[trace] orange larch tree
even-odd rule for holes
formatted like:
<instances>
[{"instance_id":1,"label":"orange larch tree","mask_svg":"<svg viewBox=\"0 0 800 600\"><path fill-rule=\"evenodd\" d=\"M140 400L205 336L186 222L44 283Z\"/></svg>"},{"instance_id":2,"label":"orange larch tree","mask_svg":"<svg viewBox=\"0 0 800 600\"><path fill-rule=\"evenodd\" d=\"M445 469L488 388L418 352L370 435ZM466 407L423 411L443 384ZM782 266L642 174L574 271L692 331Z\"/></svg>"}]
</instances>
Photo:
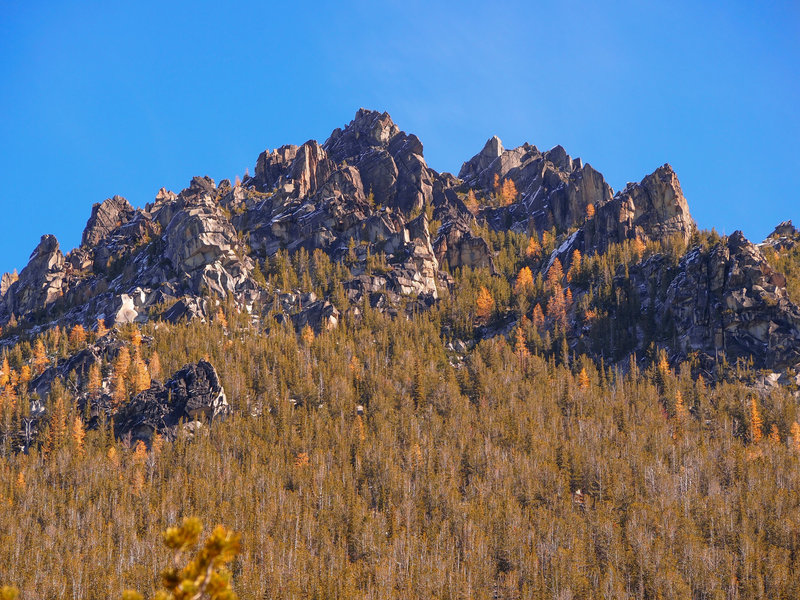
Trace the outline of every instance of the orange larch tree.
<instances>
[{"instance_id":1,"label":"orange larch tree","mask_svg":"<svg viewBox=\"0 0 800 600\"><path fill-rule=\"evenodd\" d=\"M481 320L486 321L489 319L494 309L495 302L491 294L486 287L482 286L479 293L476 303L477 308L476 315Z\"/></svg>"}]
</instances>

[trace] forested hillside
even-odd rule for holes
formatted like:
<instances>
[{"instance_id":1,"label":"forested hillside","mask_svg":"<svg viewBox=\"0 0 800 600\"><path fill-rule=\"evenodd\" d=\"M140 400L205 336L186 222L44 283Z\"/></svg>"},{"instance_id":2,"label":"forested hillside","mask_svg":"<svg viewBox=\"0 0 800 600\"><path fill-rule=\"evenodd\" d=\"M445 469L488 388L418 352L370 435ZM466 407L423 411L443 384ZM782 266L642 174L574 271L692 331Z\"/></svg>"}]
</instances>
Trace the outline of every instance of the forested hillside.
<instances>
[{"instance_id":1,"label":"forested hillside","mask_svg":"<svg viewBox=\"0 0 800 600\"><path fill-rule=\"evenodd\" d=\"M529 144L507 151L496 137L455 176L427 168L418 138L400 131L387 115L363 110L325 142L267 150L258 158L254 176L232 182L197 178L178 195L163 189L152 204L136 210L119 196L94 206L80 247L64 255L53 236L44 236L25 268L0 281L0 585L17 585L23 598L115 598L125 589L154 590L171 555L160 533L189 516L241 532L241 551L229 566L239 598L794 598L800 594L800 407L798 403L800 352L797 231L785 222L761 245L696 229L675 173L667 165L615 194L599 173L558 146L544 153Z\"/></svg>"}]
</instances>

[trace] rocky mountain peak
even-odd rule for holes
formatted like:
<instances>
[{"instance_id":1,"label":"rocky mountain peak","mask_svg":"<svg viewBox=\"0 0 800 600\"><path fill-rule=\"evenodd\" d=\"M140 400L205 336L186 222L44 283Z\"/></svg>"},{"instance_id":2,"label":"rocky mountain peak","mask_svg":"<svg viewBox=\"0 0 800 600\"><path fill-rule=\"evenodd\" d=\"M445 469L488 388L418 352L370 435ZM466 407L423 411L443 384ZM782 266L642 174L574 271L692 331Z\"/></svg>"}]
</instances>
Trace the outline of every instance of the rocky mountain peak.
<instances>
[{"instance_id":1,"label":"rocky mountain peak","mask_svg":"<svg viewBox=\"0 0 800 600\"><path fill-rule=\"evenodd\" d=\"M92 208L91 215L83 232L81 246L95 246L110 232L129 220L135 210L125 198L116 195L111 198L105 200L101 203L95 203Z\"/></svg>"},{"instance_id":2,"label":"rocky mountain peak","mask_svg":"<svg viewBox=\"0 0 800 600\"><path fill-rule=\"evenodd\" d=\"M386 148L392 139L401 133L400 129L392 120L389 114L361 108L357 112L354 119L343 129L339 128L335 129L323 146L334 161L339 162L358 156L363 152L371 148Z\"/></svg>"},{"instance_id":3,"label":"rocky mountain peak","mask_svg":"<svg viewBox=\"0 0 800 600\"><path fill-rule=\"evenodd\" d=\"M61 296L64 273L63 269L65 260L55 236L48 234L42 236L39 243L31 255L28 265L21 271L17 280L9 286L0 303L0 318L32 312L48 306Z\"/></svg>"}]
</instances>

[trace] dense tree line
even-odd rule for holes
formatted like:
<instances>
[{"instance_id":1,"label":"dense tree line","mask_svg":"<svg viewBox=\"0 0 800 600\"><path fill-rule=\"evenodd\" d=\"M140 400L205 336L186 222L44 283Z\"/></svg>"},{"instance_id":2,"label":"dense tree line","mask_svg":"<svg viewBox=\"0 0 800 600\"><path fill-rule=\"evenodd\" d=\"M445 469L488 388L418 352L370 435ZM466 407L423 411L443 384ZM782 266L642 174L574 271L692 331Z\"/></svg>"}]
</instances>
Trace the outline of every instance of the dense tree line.
<instances>
[{"instance_id":1,"label":"dense tree line","mask_svg":"<svg viewBox=\"0 0 800 600\"><path fill-rule=\"evenodd\" d=\"M480 343L466 358L446 351L441 337L443 308L405 320L368 311L361 320L304 340L286 326L263 327L234 312L210 324L146 324L140 352L146 361L157 353L164 373L206 356L216 365L236 411L232 417L170 443L131 446L112 437L108 427L77 433L75 426L56 426L45 443L25 454L8 453L0 469L0 581L17 583L24 598L110 598L125 588L150 589L168 558L157 533L187 514L243 532L241 555L232 563L233 583L242 598L582 598L790 598L800 593L800 516L797 405L786 390L757 398L742 384L722 384L713 389L662 362L623 375L582 358L558 361L500 337ZM81 417L66 385L57 390L58 422L72 424ZM131 329L118 332L133 345Z\"/></svg>"},{"instance_id":2,"label":"dense tree line","mask_svg":"<svg viewBox=\"0 0 800 600\"><path fill-rule=\"evenodd\" d=\"M350 313L342 285L349 267L320 253L278 254L258 265L263 285L328 294L344 313L341 325L329 332L297 331L272 319L276 306L257 307L264 317L252 317L224 301L211 321L171 324L155 320L140 327L50 329L4 350L0 356L0 582L19 586L22 598L114 598L125 588L152 590L171 554L158 533L189 515L242 532L241 552L230 565L233 585L242 598L772 598L796 598L800 592L800 409L788 388L757 394L744 383L753 376L744 364L714 385L692 376L688 364L673 366L655 346L649 361L610 365L577 354L567 343L567 329L578 327L603 345L612 312L621 332L637 313L614 279L645 257L664 252L676 263L681 247L626 242L597 257L575 254L544 269L556 237L482 231L496 253L495 270L458 271L455 288L430 310L392 319L365 304ZM234 410L228 419L182 432L173 444L157 436L149 446L113 437L111 421L92 428L78 399L97 393L103 379L111 379L114 402L121 405L146 386L203 357L215 364ZM47 398L31 397L27 384L40 373L107 334L120 341L123 350L86 377L57 381ZM39 434L25 453L17 451L34 399L48 409ZM448 350L456 339L477 343L469 352ZM619 336L607 355L630 348ZM385 268L378 256L370 268Z\"/></svg>"}]
</instances>

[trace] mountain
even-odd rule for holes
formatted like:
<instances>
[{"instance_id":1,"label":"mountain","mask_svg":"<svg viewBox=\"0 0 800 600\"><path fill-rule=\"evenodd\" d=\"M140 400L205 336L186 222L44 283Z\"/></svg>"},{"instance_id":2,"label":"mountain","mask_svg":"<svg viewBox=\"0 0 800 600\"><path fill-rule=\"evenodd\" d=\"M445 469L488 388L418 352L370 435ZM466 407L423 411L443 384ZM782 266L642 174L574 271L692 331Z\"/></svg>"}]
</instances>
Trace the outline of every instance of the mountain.
<instances>
[{"instance_id":1,"label":"mountain","mask_svg":"<svg viewBox=\"0 0 800 600\"><path fill-rule=\"evenodd\" d=\"M800 404L800 233L787 221L757 246L741 235L697 230L674 169L667 164L617 192L588 164L558 146L544 152L529 144L507 151L495 136L454 175L428 168L419 138L403 132L386 113L363 110L325 141L265 150L242 182L196 177L179 193L161 189L152 203L138 209L117 195L93 206L79 247L64 254L54 236L45 234L25 267L0 279L0 582L18 585L23 598L110 598L126 588L150 589L167 557L159 535L186 514L242 531L241 552L224 575L243 597L388 598L790 598L800 593Z\"/></svg>"},{"instance_id":2,"label":"mountain","mask_svg":"<svg viewBox=\"0 0 800 600\"><path fill-rule=\"evenodd\" d=\"M401 131L388 114L361 109L347 126L335 129L323 144L313 141L264 151L258 158L253 176L234 183L197 176L178 194L162 189L152 204L136 209L118 195L93 206L79 247L64 255L53 235L45 235L18 276L4 275L0 295L0 325L6 325L6 342L17 332L38 332L57 324L93 327L99 318L108 326L152 319L210 318L220 302L230 295L239 309L258 315L278 300L283 318L317 329L336 326L343 310L356 310L366 300L383 310L411 312L429 307L454 288L453 274L460 269L487 269L496 274L497 249L490 242L491 232L549 237L556 242L550 254L527 262L545 277L556 258L567 269L576 251L584 257L605 254L610 247L628 242L689 245L676 265L667 265L664 252L656 252L611 283L641 309L641 319L624 324L618 302L610 312L613 323L609 336L626 342L591 344L573 318L567 333L570 346L598 357L645 351L651 342L665 347L676 361L697 352L706 357L751 358L763 368L779 370L795 366L800 358L798 310L786 294L786 281L739 232L712 248L691 248L696 229L675 171L667 164L616 194L591 165L570 157L560 145L544 152L529 143L507 151L497 137L490 138L480 152L464 163L457 177L428 168L419 138ZM261 271L283 250L290 254L323 252L335 264L346 266L336 281L338 298L264 284ZM569 286L576 305L597 282ZM513 189L514 198L504 198L500 184ZM505 314L512 322L522 314ZM479 203L467 208L468 197Z\"/></svg>"}]
</instances>

